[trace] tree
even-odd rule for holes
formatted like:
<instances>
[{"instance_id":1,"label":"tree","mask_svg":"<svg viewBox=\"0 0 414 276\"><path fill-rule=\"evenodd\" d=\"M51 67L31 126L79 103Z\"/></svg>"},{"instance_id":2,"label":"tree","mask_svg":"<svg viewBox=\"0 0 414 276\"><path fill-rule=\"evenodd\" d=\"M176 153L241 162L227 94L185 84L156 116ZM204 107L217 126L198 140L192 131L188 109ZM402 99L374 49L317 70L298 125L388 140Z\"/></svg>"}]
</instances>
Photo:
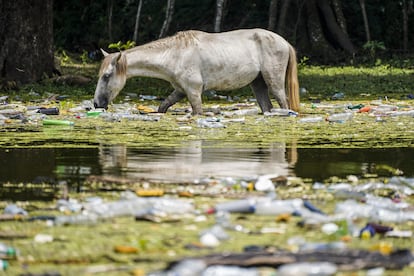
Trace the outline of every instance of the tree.
<instances>
[{"instance_id":1,"label":"tree","mask_svg":"<svg viewBox=\"0 0 414 276\"><path fill-rule=\"evenodd\" d=\"M168 0L167 3L165 19L160 32L159 37L160 38L164 37L167 33L171 22L174 10L175 4L175 0Z\"/></svg>"},{"instance_id":2,"label":"tree","mask_svg":"<svg viewBox=\"0 0 414 276\"><path fill-rule=\"evenodd\" d=\"M108 0L108 37L110 41L113 41L112 29L113 9L114 4L114 0Z\"/></svg>"},{"instance_id":3,"label":"tree","mask_svg":"<svg viewBox=\"0 0 414 276\"><path fill-rule=\"evenodd\" d=\"M410 14L414 12L413 3L413 1L411 0L403 0L401 4L402 4L403 24L403 50L406 51L407 51L408 47L408 23Z\"/></svg>"},{"instance_id":4,"label":"tree","mask_svg":"<svg viewBox=\"0 0 414 276\"><path fill-rule=\"evenodd\" d=\"M133 41L137 43L138 43L138 36L139 22L141 13L142 3L144 1L140 0L139 1L136 16L134 31L133 36Z\"/></svg>"},{"instance_id":5,"label":"tree","mask_svg":"<svg viewBox=\"0 0 414 276\"><path fill-rule=\"evenodd\" d=\"M217 0L216 3L216 13L214 23L214 32L219 32L221 31L221 27L223 15L224 6L225 4L225 0Z\"/></svg>"},{"instance_id":6,"label":"tree","mask_svg":"<svg viewBox=\"0 0 414 276\"><path fill-rule=\"evenodd\" d=\"M371 41L371 37L368 20L365 3L365 0L359 0L360 5L363 19L365 32L366 36L366 42L367 42Z\"/></svg>"},{"instance_id":7,"label":"tree","mask_svg":"<svg viewBox=\"0 0 414 276\"><path fill-rule=\"evenodd\" d=\"M290 4L290 0L284 0L286 1L282 1L282 4L279 19L277 27L277 31L280 35L284 36L286 32L285 30L286 18L286 17L288 13L288 9Z\"/></svg>"},{"instance_id":8,"label":"tree","mask_svg":"<svg viewBox=\"0 0 414 276\"><path fill-rule=\"evenodd\" d=\"M21 84L34 82L40 80L45 75L52 76L54 68L53 35L53 0L45 0L41 1L31 0L16 0L14 1L0 1L0 9L2 12L0 19L0 41L2 44L0 47L0 78L6 81Z\"/></svg>"},{"instance_id":9,"label":"tree","mask_svg":"<svg viewBox=\"0 0 414 276\"><path fill-rule=\"evenodd\" d=\"M269 14L268 25L267 29L273 31L275 31L276 27L277 16L278 0L271 0L269 8Z\"/></svg>"}]
</instances>

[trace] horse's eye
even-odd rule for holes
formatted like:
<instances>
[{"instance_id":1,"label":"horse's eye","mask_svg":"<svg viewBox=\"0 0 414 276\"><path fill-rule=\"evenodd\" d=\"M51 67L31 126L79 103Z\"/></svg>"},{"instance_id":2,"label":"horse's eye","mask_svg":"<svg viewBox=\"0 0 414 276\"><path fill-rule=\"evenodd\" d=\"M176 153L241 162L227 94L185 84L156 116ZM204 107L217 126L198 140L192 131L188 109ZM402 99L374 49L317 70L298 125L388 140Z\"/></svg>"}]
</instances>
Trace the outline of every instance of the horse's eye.
<instances>
[{"instance_id":1,"label":"horse's eye","mask_svg":"<svg viewBox=\"0 0 414 276\"><path fill-rule=\"evenodd\" d=\"M109 73L105 73L105 75L104 73L102 77L106 80L108 80L110 76L110 74Z\"/></svg>"}]
</instances>

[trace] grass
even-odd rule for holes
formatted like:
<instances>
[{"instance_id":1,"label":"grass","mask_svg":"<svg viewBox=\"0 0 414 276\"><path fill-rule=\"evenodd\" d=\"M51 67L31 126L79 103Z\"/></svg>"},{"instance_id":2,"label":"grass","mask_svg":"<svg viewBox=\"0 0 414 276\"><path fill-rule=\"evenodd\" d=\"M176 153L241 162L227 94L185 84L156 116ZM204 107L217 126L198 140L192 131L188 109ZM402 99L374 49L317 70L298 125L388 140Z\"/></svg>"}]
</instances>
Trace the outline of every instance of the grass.
<instances>
[{"instance_id":1,"label":"grass","mask_svg":"<svg viewBox=\"0 0 414 276\"><path fill-rule=\"evenodd\" d=\"M316 98L325 99L330 98L335 92L344 92L346 100L350 100L383 97L385 96L398 99L405 98L409 95L414 93L414 82L412 82L414 75L414 69L411 67L400 68L385 64L373 66L322 66L308 65L301 63L299 66L299 76L300 86L309 92L301 97L305 102L309 98ZM73 99L85 98L84 99L92 98L94 93L99 65L99 63L93 63L84 64L71 60L62 66L62 74L76 74L88 77L92 80L87 86L72 86L57 84L49 79L46 79L39 83L22 86L19 91L12 91L0 90L0 95L4 94L8 94L25 100L33 98L33 92L43 96L50 94L68 95ZM148 78L138 78L129 79L120 96L130 93L149 95L155 95L161 97L165 97L172 91L172 87L167 82L160 80ZM248 98L253 96L249 88L245 87L234 91L222 93L223 94Z\"/></svg>"}]
</instances>

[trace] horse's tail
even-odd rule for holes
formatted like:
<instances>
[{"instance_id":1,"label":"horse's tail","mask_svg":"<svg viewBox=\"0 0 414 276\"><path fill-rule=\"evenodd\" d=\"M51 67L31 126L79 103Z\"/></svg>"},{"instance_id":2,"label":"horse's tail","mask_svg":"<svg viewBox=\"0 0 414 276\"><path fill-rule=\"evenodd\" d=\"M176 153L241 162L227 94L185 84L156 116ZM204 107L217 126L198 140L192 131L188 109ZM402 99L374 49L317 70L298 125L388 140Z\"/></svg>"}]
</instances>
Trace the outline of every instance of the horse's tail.
<instances>
[{"instance_id":1,"label":"horse's tail","mask_svg":"<svg viewBox=\"0 0 414 276\"><path fill-rule=\"evenodd\" d=\"M293 110L298 112L300 108L299 89L299 85L297 69L297 62L295 49L290 45L289 46L289 59L286 73L288 97L289 108Z\"/></svg>"}]
</instances>

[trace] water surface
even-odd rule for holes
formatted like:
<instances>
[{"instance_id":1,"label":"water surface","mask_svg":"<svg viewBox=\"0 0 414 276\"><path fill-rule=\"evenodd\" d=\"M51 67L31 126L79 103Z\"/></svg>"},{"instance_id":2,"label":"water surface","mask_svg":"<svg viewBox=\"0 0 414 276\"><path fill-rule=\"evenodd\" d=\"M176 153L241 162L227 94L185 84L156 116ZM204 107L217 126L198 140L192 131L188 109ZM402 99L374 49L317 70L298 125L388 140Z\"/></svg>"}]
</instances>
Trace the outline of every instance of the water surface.
<instances>
[{"instance_id":1,"label":"water surface","mask_svg":"<svg viewBox=\"0 0 414 276\"><path fill-rule=\"evenodd\" d=\"M276 143L266 148L216 148L211 142L195 141L179 148L129 148L124 145L103 145L95 147L81 148L4 148L0 149L0 183L2 187L0 197L4 199L50 198L62 183L67 183L72 190L81 191L85 179L92 175L121 177L136 180L145 179L153 181L178 183L183 182L189 182L206 177L222 177L249 178L266 174L274 174L296 176L321 181L332 176L344 177L351 174L359 176L367 174L389 175L392 169L398 169L407 177L414 177L414 148L363 149L357 148L348 149L334 148L297 148L281 143Z\"/></svg>"}]
</instances>

